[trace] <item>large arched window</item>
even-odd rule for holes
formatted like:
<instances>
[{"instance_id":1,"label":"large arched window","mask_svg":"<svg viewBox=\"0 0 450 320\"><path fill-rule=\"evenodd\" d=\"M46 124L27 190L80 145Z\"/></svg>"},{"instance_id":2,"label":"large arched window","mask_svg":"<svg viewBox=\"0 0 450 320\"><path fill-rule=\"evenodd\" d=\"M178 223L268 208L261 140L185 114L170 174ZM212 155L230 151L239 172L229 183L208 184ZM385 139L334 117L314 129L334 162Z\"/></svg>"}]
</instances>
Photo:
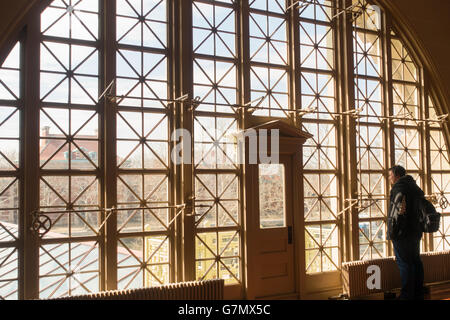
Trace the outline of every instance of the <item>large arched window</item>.
<instances>
[{"instance_id":1,"label":"large arched window","mask_svg":"<svg viewBox=\"0 0 450 320\"><path fill-rule=\"evenodd\" d=\"M244 166L238 163L235 133L250 126L249 118L284 119L315 136L304 145L303 178L305 252L304 270L311 279L320 274L338 274L342 261L385 257L394 253L386 238L386 210L389 196L388 169L396 163L405 166L429 196L444 200L450 192L450 167L448 141L431 94L432 81L388 12L364 0L216 0L57 0L40 2L41 13L30 18L24 32L0 67L0 299L47 298L113 289L125 289L180 281L224 278L229 292L241 292L246 283L245 194ZM423 239L422 249L426 251L450 249L450 213L444 205L441 231ZM171 161L180 140L172 134L177 128L192 132L191 150L181 149L191 163L178 164ZM43 235L29 229L48 217L52 227Z\"/></svg>"}]
</instances>

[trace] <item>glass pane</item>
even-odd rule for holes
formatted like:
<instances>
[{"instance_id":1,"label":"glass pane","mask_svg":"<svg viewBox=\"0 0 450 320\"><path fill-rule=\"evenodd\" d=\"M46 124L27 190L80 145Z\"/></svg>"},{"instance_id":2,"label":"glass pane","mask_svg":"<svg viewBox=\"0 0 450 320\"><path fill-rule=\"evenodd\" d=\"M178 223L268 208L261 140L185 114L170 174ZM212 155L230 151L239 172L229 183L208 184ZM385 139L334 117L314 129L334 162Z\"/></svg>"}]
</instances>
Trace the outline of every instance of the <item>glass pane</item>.
<instances>
[{"instance_id":1,"label":"glass pane","mask_svg":"<svg viewBox=\"0 0 450 320\"><path fill-rule=\"evenodd\" d=\"M50 36L61 37L71 39L76 39L94 41L98 39L99 30L98 25L98 10L99 12L98 1L92 0L67 0L63 1L55 1L42 12L41 17L41 31L43 35Z\"/></svg>"},{"instance_id":2,"label":"glass pane","mask_svg":"<svg viewBox=\"0 0 450 320\"><path fill-rule=\"evenodd\" d=\"M0 250L0 300L18 300L18 252L16 248L4 248ZM0 226L0 236L1 238L6 231L2 230L1 225Z\"/></svg>"},{"instance_id":3,"label":"glass pane","mask_svg":"<svg viewBox=\"0 0 450 320\"><path fill-rule=\"evenodd\" d=\"M259 167L259 183L260 205L260 227L264 229L269 228L286 227L285 214L285 177L284 166L281 164L261 164Z\"/></svg>"},{"instance_id":4,"label":"glass pane","mask_svg":"<svg viewBox=\"0 0 450 320\"><path fill-rule=\"evenodd\" d=\"M88 294L99 291L100 278L99 263L99 248L97 242L79 242L75 243L60 243L40 246L40 261L39 280L40 290L39 295L41 299L52 298L57 298L70 295L75 295Z\"/></svg>"}]
</instances>

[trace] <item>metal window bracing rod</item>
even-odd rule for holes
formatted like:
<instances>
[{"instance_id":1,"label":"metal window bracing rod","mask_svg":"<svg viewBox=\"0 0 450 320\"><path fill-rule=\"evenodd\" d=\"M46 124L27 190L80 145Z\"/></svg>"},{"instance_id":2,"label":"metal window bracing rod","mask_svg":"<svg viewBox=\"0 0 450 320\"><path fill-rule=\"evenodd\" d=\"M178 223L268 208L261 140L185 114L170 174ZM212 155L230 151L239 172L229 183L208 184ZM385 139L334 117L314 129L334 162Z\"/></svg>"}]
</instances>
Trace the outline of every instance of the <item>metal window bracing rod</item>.
<instances>
[{"instance_id":1,"label":"metal window bracing rod","mask_svg":"<svg viewBox=\"0 0 450 320\"><path fill-rule=\"evenodd\" d=\"M189 104L196 109L200 104L205 105L220 106L229 107L237 109L241 108L254 109L266 109L263 107L259 107L266 97L270 95L268 91L265 95L244 104L244 105L224 103L202 102L200 97L195 97L194 99L190 99L188 94L184 94L183 96L173 99L146 98L144 97L129 97L122 95L113 95L112 92L116 80L112 80L112 81L107 87L101 95L99 96L98 101L104 98L109 99L117 104L118 104L125 99L138 100L152 101L159 102L166 102L170 104L177 103L182 103ZM120 100L118 103L116 100L118 97ZM256 106L252 106L253 103L257 103ZM266 108L269 110L273 110L273 108ZM280 109L282 111L288 111L284 110Z\"/></svg>"},{"instance_id":2,"label":"metal window bracing rod","mask_svg":"<svg viewBox=\"0 0 450 320\"><path fill-rule=\"evenodd\" d=\"M368 208L372 206L377 202L379 201L388 200L388 198L382 198L376 199L372 198L369 198L365 199L347 199L344 201L349 202L351 203L336 215L339 216L351 209L355 206L361 201L372 201L369 205L364 207L359 207L361 206L355 207L359 210L357 212L358 214L362 212Z\"/></svg>"},{"instance_id":3,"label":"metal window bracing rod","mask_svg":"<svg viewBox=\"0 0 450 320\"><path fill-rule=\"evenodd\" d=\"M113 102L119 104L125 99L152 101L162 102L166 102L170 104L184 102L184 103L189 102L189 95L187 94L184 95L175 99L164 99L156 98L134 97L128 97L124 95L113 95L112 92L116 80L112 80L111 82L98 98L98 102L104 98L106 98ZM201 103L200 102L198 97L190 101L193 105ZM117 102L118 97L120 100Z\"/></svg>"},{"instance_id":4,"label":"metal window bracing rod","mask_svg":"<svg viewBox=\"0 0 450 320\"><path fill-rule=\"evenodd\" d=\"M249 108L254 103L258 101L257 108L269 94L269 93L245 104L244 105L234 104L207 102L202 102L200 97L195 97L194 99L190 99L188 93L180 97L173 99L148 98L144 97L128 97L124 95L114 95L111 93L115 80L113 80L99 97L98 100L105 98L109 99L119 105L124 99L136 100L140 100L160 102L165 102L169 104L178 103L182 103L189 104L194 107L196 107L201 104L206 105L220 106L236 108ZM115 100L119 98L120 99L118 102Z\"/></svg>"},{"instance_id":5,"label":"metal window bracing rod","mask_svg":"<svg viewBox=\"0 0 450 320\"><path fill-rule=\"evenodd\" d=\"M358 214L369 208L379 201L388 200L387 198L380 198L378 199L368 198L364 200L362 199L346 199L345 201L350 203L350 204L336 215L339 216L349 210L350 210L355 206L361 201L372 201L370 204L364 207L358 206L359 207L355 207L359 210L357 212Z\"/></svg>"},{"instance_id":6,"label":"metal window bracing rod","mask_svg":"<svg viewBox=\"0 0 450 320\"><path fill-rule=\"evenodd\" d=\"M314 1L298 0L296 1L295 1L290 5L287 8L286 6L285 12L289 11L291 9L301 9L301 8L309 6L309 4L319 4Z\"/></svg>"},{"instance_id":7,"label":"metal window bracing rod","mask_svg":"<svg viewBox=\"0 0 450 320\"><path fill-rule=\"evenodd\" d=\"M369 200L379 201L390 200L390 198L388 197L360 197L362 198L354 199L346 199L345 201L349 202L356 201L371 201ZM433 193L435 194L428 195L424 195L425 198L441 197L445 197L443 195L443 193ZM450 193L444 193L446 194L450 194ZM362 196L364 195L359 195Z\"/></svg>"},{"instance_id":8,"label":"metal window bracing rod","mask_svg":"<svg viewBox=\"0 0 450 320\"><path fill-rule=\"evenodd\" d=\"M336 14L331 18L333 20L339 16L343 14L348 12L352 12L353 14L353 9L360 3L355 3L350 6L344 9L343 9Z\"/></svg>"},{"instance_id":9,"label":"metal window bracing rod","mask_svg":"<svg viewBox=\"0 0 450 320\"><path fill-rule=\"evenodd\" d=\"M319 114L339 116L350 116L356 119L361 118L374 118L384 120L392 120L393 122L406 121L420 122L433 123L441 123L441 124L446 122L450 114L439 115L436 119L429 118L431 119L418 119L405 115L405 117L397 116L387 116L367 115L359 114L365 109L363 108L355 109L344 112L329 112L317 111L317 108L308 109L294 110L285 110L279 109L286 112L294 112L299 114L299 116L303 116L307 114Z\"/></svg>"},{"instance_id":10,"label":"metal window bracing rod","mask_svg":"<svg viewBox=\"0 0 450 320\"><path fill-rule=\"evenodd\" d=\"M40 228L44 228L46 232L42 233L42 236L49 232L52 226L51 221L46 214L55 214L76 213L103 212L108 213L101 225L98 228L99 232L103 228L106 223L113 213L118 211L139 210L150 210L173 209L178 209L176 214L169 223L167 227L170 227L176 220L185 210L187 207L186 203L181 205L167 206L143 207L119 208L91 209L83 210L69 210L47 211L34 211L32 214L36 217L35 222L37 225L36 231L39 231ZM209 209L213 207L213 205L195 205L194 208L207 208ZM42 222L38 221L39 217L43 217L47 219ZM44 227L44 223L50 224Z\"/></svg>"},{"instance_id":11,"label":"metal window bracing rod","mask_svg":"<svg viewBox=\"0 0 450 320\"><path fill-rule=\"evenodd\" d=\"M431 119L418 119L414 118L407 114L403 118L402 115L394 116L388 116L366 115L360 114L360 112L364 111L364 108L355 109L344 112L329 112L317 111L317 108L308 108L310 109L292 110L282 110L288 112L294 112L299 114L299 116L303 116L307 114L322 114L338 116L350 116L356 119L361 118L374 118L384 120L391 120L394 122L402 121L406 121L438 123L445 123L450 114L446 114L439 116L435 119L429 118Z\"/></svg>"},{"instance_id":12,"label":"metal window bracing rod","mask_svg":"<svg viewBox=\"0 0 450 320\"><path fill-rule=\"evenodd\" d=\"M277 108L261 107L262 102L270 95L268 93L256 99L246 103L244 105L207 102L202 102L200 96L190 100L188 93L175 99L165 99L137 97L115 96L111 95L110 93L116 80L113 80L99 97L100 100L105 97L111 99L115 99L120 98L121 100L116 104L118 104L125 99L144 100L149 101L166 102L170 104L175 103L183 103L191 105L192 109L196 108L200 105L206 105L230 107L234 109L245 109L252 112L259 110L263 110L278 111L292 114L295 113L302 117L303 116L309 114L318 114L338 116L351 116L355 118L374 118L384 120L391 120L395 122L402 121L408 121L432 123L445 123L450 114L439 115L436 119L416 119L410 114L406 114L405 117L393 116L361 115L361 112L364 111L364 108L355 109L344 112L328 112L320 111L316 108L311 108L296 110ZM257 103L254 107L251 105Z\"/></svg>"},{"instance_id":13,"label":"metal window bracing rod","mask_svg":"<svg viewBox=\"0 0 450 320\"><path fill-rule=\"evenodd\" d=\"M127 208L129 207L119 208L113 208L95 209L91 209L83 210L85 209L75 210L66 210L44 211L34 211L40 214L53 214L74 213L85 213L100 212L104 212L121 211L145 209L149 210L166 209L176 209L186 205L182 204L184 205L165 206L161 206L147 207L144 206L140 207L133 207Z\"/></svg>"},{"instance_id":14,"label":"metal window bracing rod","mask_svg":"<svg viewBox=\"0 0 450 320\"><path fill-rule=\"evenodd\" d=\"M317 5L328 8L334 9L333 5L328 5L320 3L316 1L296 0L298 1L295 1L285 9L285 13L286 12L292 9L300 9L308 7L310 4ZM330 20L334 20L335 19L339 16L345 13L349 12L354 13L353 9L359 5L359 3L355 3L346 8L342 9L337 8L338 11L339 12L332 16ZM362 14L363 9L361 8L355 13Z\"/></svg>"},{"instance_id":15,"label":"metal window bracing rod","mask_svg":"<svg viewBox=\"0 0 450 320\"><path fill-rule=\"evenodd\" d=\"M370 204L364 207L357 207L357 209L359 209L358 213L363 211L372 206L376 203L382 201L390 200L390 198L382 197L378 197L380 198L369 198L351 199L347 199L344 201L349 202L350 202L350 205L343 210L337 215L339 215L350 209L354 206L359 202L371 201L370 202ZM424 197L436 205L439 205L440 209L445 209L448 207L449 203L446 197L441 193L434 193L436 194L429 195L425 195Z\"/></svg>"},{"instance_id":16,"label":"metal window bracing rod","mask_svg":"<svg viewBox=\"0 0 450 320\"><path fill-rule=\"evenodd\" d=\"M183 103L189 105L194 108L194 109L200 105L221 106L225 107L229 107L237 109L242 108L259 108L259 106L263 101L269 94L267 93L266 95L249 102L243 105L227 103L203 102L200 97L195 97L194 99L190 99L188 93L182 96L175 99L146 98L144 97L129 97L122 95L117 96L110 94L103 93L99 98L100 99L107 98L116 103L116 104L120 104L124 99L137 100L151 101L160 102L165 102L169 104L178 103ZM256 103L254 102L258 102L257 106L252 107L251 104ZM114 99L120 98L118 102Z\"/></svg>"},{"instance_id":17,"label":"metal window bracing rod","mask_svg":"<svg viewBox=\"0 0 450 320\"><path fill-rule=\"evenodd\" d=\"M358 200L355 200L353 199L349 206L346 207L337 214L337 217L341 216L343 214L357 204Z\"/></svg>"},{"instance_id":18,"label":"metal window bracing rod","mask_svg":"<svg viewBox=\"0 0 450 320\"><path fill-rule=\"evenodd\" d=\"M298 0L296 1L295 1L285 9L285 13L286 12L292 9L301 9L310 5L310 4L317 5L324 7L330 8L334 8L331 4L329 5L323 4L313 0L313 1L302 0Z\"/></svg>"},{"instance_id":19,"label":"metal window bracing rod","mask_svg":"<svg viewBox=\"0 0 450 320\"><path fill-rule=\"evenodd\" d=\"M125 99L132 99L163 102L174 103L183 103L191 105L193 110L200 105L219 106L228 107L239 110L244 109L250 112L254 112L258 110L266 110L282 112L293 114L297 114L302 117L308 114L328 115L337 116L351 116L355 118L371 118L385 120L391 120L395 122L404 121L422 122L431 123L445 123L449 115L447 114L441 115L434 119L420 119L409 117L366 115L358 113L363 109L355 109L344 112L330 112L318 111L317 108L312 108L296 110L279 108L261 107L261 104L267 96L263 96L245 104L246 105L205 102L201 102L198 97L194 99L189 99L186 95L176 99L139 98L137 97L128 97ZM257 102L256 106L250 105ZM120 98L124 96L116 96Z\"/></svg>"},{"instance_id":20,"label":"metal window bracing rod","mask_svg":"<svg viewBox=\"0 0 450 320\"><path fill-rule=\"evenodd\" d=\"M110 208L100 209L91 209L83 210L85 209L75 210L67 210L45 211L34 211L33 213L40 215L43 214L53 214L76 213L80 213L107 212L109 213L117 211L138 210L147 210L170 209L183 209L188 205L183 204L181 205L168 206L164 206L146 207L147 206L141 207ZM195 205L194 207L206 208L212 207L209 205Z\"/></svg>"}]
</instances>

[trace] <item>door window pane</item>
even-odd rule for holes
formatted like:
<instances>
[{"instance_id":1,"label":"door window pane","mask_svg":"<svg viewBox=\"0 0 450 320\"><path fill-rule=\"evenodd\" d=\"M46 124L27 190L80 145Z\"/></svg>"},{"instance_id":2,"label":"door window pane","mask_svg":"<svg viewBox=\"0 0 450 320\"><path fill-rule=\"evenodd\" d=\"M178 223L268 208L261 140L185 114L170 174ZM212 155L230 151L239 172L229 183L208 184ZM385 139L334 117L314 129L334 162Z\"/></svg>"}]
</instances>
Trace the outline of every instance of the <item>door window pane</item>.
<instances>
[{"instance_id":1,"label":"door window pane","mask_svg":"<svg viewBox=\"0 0 450 320\"><path fill-rule=\"evenodd\" d=\"M260 198L259 202L260 208L260 228L264 229L271 228L286 227L285 218L285 177L284 166L281 164L259 164L259 190Z\"/></svg>"}]
</instances>

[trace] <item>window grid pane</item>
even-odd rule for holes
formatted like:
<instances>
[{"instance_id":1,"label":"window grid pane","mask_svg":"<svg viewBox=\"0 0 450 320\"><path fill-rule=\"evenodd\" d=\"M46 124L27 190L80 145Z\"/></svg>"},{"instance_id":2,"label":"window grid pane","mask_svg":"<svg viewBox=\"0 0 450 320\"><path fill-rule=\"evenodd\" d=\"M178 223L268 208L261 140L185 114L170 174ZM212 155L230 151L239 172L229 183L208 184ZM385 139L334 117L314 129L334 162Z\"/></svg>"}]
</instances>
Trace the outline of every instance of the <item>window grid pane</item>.
<instances>
[{"instance_id":1,"label":"window grid pane","mask_svg":"<svg viewBox=\"0 0 450 320\"><path fill-rule=\"evenodd\" d=\"M354 0L353 39L353 52L355 79L355 108L361 110L356 121L356 147L358 201L357 206L359 222L359 258L363 260L387 257L386 227L385 222L387 208L385 198L387 193L385 175L386 169L385 127L383 118L386 114L384 109L383 96L383 75L382 60L383 62L381 35L381 12L377 6L373 6L362 0Z\"/></svg>"},{"instance_id":2,"label":"window grid pane","mask_svg":"<svg viewBox=\"0 0 450 320\"><path fill-rule=\"evenodd\" d=\"M306 268L308 274L339 270L340 264L339 229L336 224L338 217L338 173L337 156L338 152L337 143L336 113L335 64L335 28L332 22L335 9L335 1L321 0L310 4L299 7L299 29L300 59L299 63L301 72L300 84L301 88L301 109L318 111L303 115L303 130L315 136L308 140L303 148L304 182L304 210L306 226L305 234L306 244Z\"/></svg>"},{"instance_id":3,"label":"window grid pane","mask_svg":"<svg viewBox=\"0 0 450 320\"><path fill-rule=\"evenodd\" d=\"M431 191L439 200L444 199L450 199L450 161L448 147L445 140L442 126L438 123L429 123L430 128L430 149L431 153L428 160L431 164L432 173L431 178ZM438 213L439 211L442 215L441 225L438 232L433 234L433 251L444 251L450 249L450 207L444 208L437 204ZM438 113L431 98L429 98L429 116L432 120L437 118Z\"/></svg>"},{"instance_id":4,"label":"window grid pane","mask_svg":"<svg viewBox=\"0 0 450 320\"><path fill-rule=\"evenodd\" d=\"M0 106L0 244L4 245L0 250L0 299L13 300L17 300L18 296L19 274L18 269L19 265L18 260L19 250L18 246L19 236L19 213L22 206L20 203L20 182L19 170L21 169L20 156L21 139L20 124L21 104L20 80L21 66L20 50L21 52L21 44L19 41L13 48L3 63L0 68L0 98L3 102Z\"/></svg>"},{"instance_id":5,"label":"window grid pane","mask_svg":"<svg viewBox=\"0 0 450 320\"><path fill-rule=\"evenodd\" d=\"M288 117L289 115L285 110L289 110L288 69L288 15L285 10L286 4L284 0L277 0L273 1L265 0L263 1L250 1L249 33L250 41L250 67L251 99L254 103L251 105L259 107L253 114L259 116L282 117Z\"/></svg>"},{"instance_id":6,"label":"window grid pane","mask_svg":"<svg viewBox=\"0 0 450 320\"><path fill-rule=\"evenodd\" d=\"M99 38L98 27L99 22L98 1L80 1L70 0L65 2L55 1L41 13L40 80L41 85L40 100L40 210L52 220L51 230L44 235L40 244L39 298L49 298L97 292L100 286L100 234L101 214L99 210L101 206L99 171L99 149L100 139L98 130L100 118L98 111L99 81L99 52L96 42ZM56 238L60 240L51 244L48 242ZM48 213L52 211L60 211L60 213ZM83 236L83 241L76 240Z\"/></svg>"},{"instance_id":7,"label":"window grid pane","mask_svg":"<svg viewBox=\"0 0 450 320\"><path fill-rule=\"evenodd\" d=\"M235 106L238 96L237 79L238 51L236 47L237 19L236 7L229 1L193 1L193 73L194 95L200 99L200 105L195 109L194 124L194 190L196 208L195 235L195 272L196 280L203 280L221 278L228 284L241 284L241 245L240 175L240 168L237 162L237 147L233 134L239 130Z\"/></svg>"},{"instance_id":8,"label":"window grid pane","mask_svg":"<svg viewBox=\"0 0 450 320\"><path fill-rule=\"evenodd\" d=\"M116 0L116 33L117 49L116 53L117 113L117 164L118 168L117 187L117 203L120 210L117 214L117 230L119 235L117 253L117 261L118 289L124 289L157 286L169 283L172 279L173 267L171 259L173 247L170 236L173 229L169 223L174 210L166 208L171 204L170 174L172 169L170 161L169 143L170 131L169 91L168 38L168 1Z\"/></svg>"}]
</instances>

